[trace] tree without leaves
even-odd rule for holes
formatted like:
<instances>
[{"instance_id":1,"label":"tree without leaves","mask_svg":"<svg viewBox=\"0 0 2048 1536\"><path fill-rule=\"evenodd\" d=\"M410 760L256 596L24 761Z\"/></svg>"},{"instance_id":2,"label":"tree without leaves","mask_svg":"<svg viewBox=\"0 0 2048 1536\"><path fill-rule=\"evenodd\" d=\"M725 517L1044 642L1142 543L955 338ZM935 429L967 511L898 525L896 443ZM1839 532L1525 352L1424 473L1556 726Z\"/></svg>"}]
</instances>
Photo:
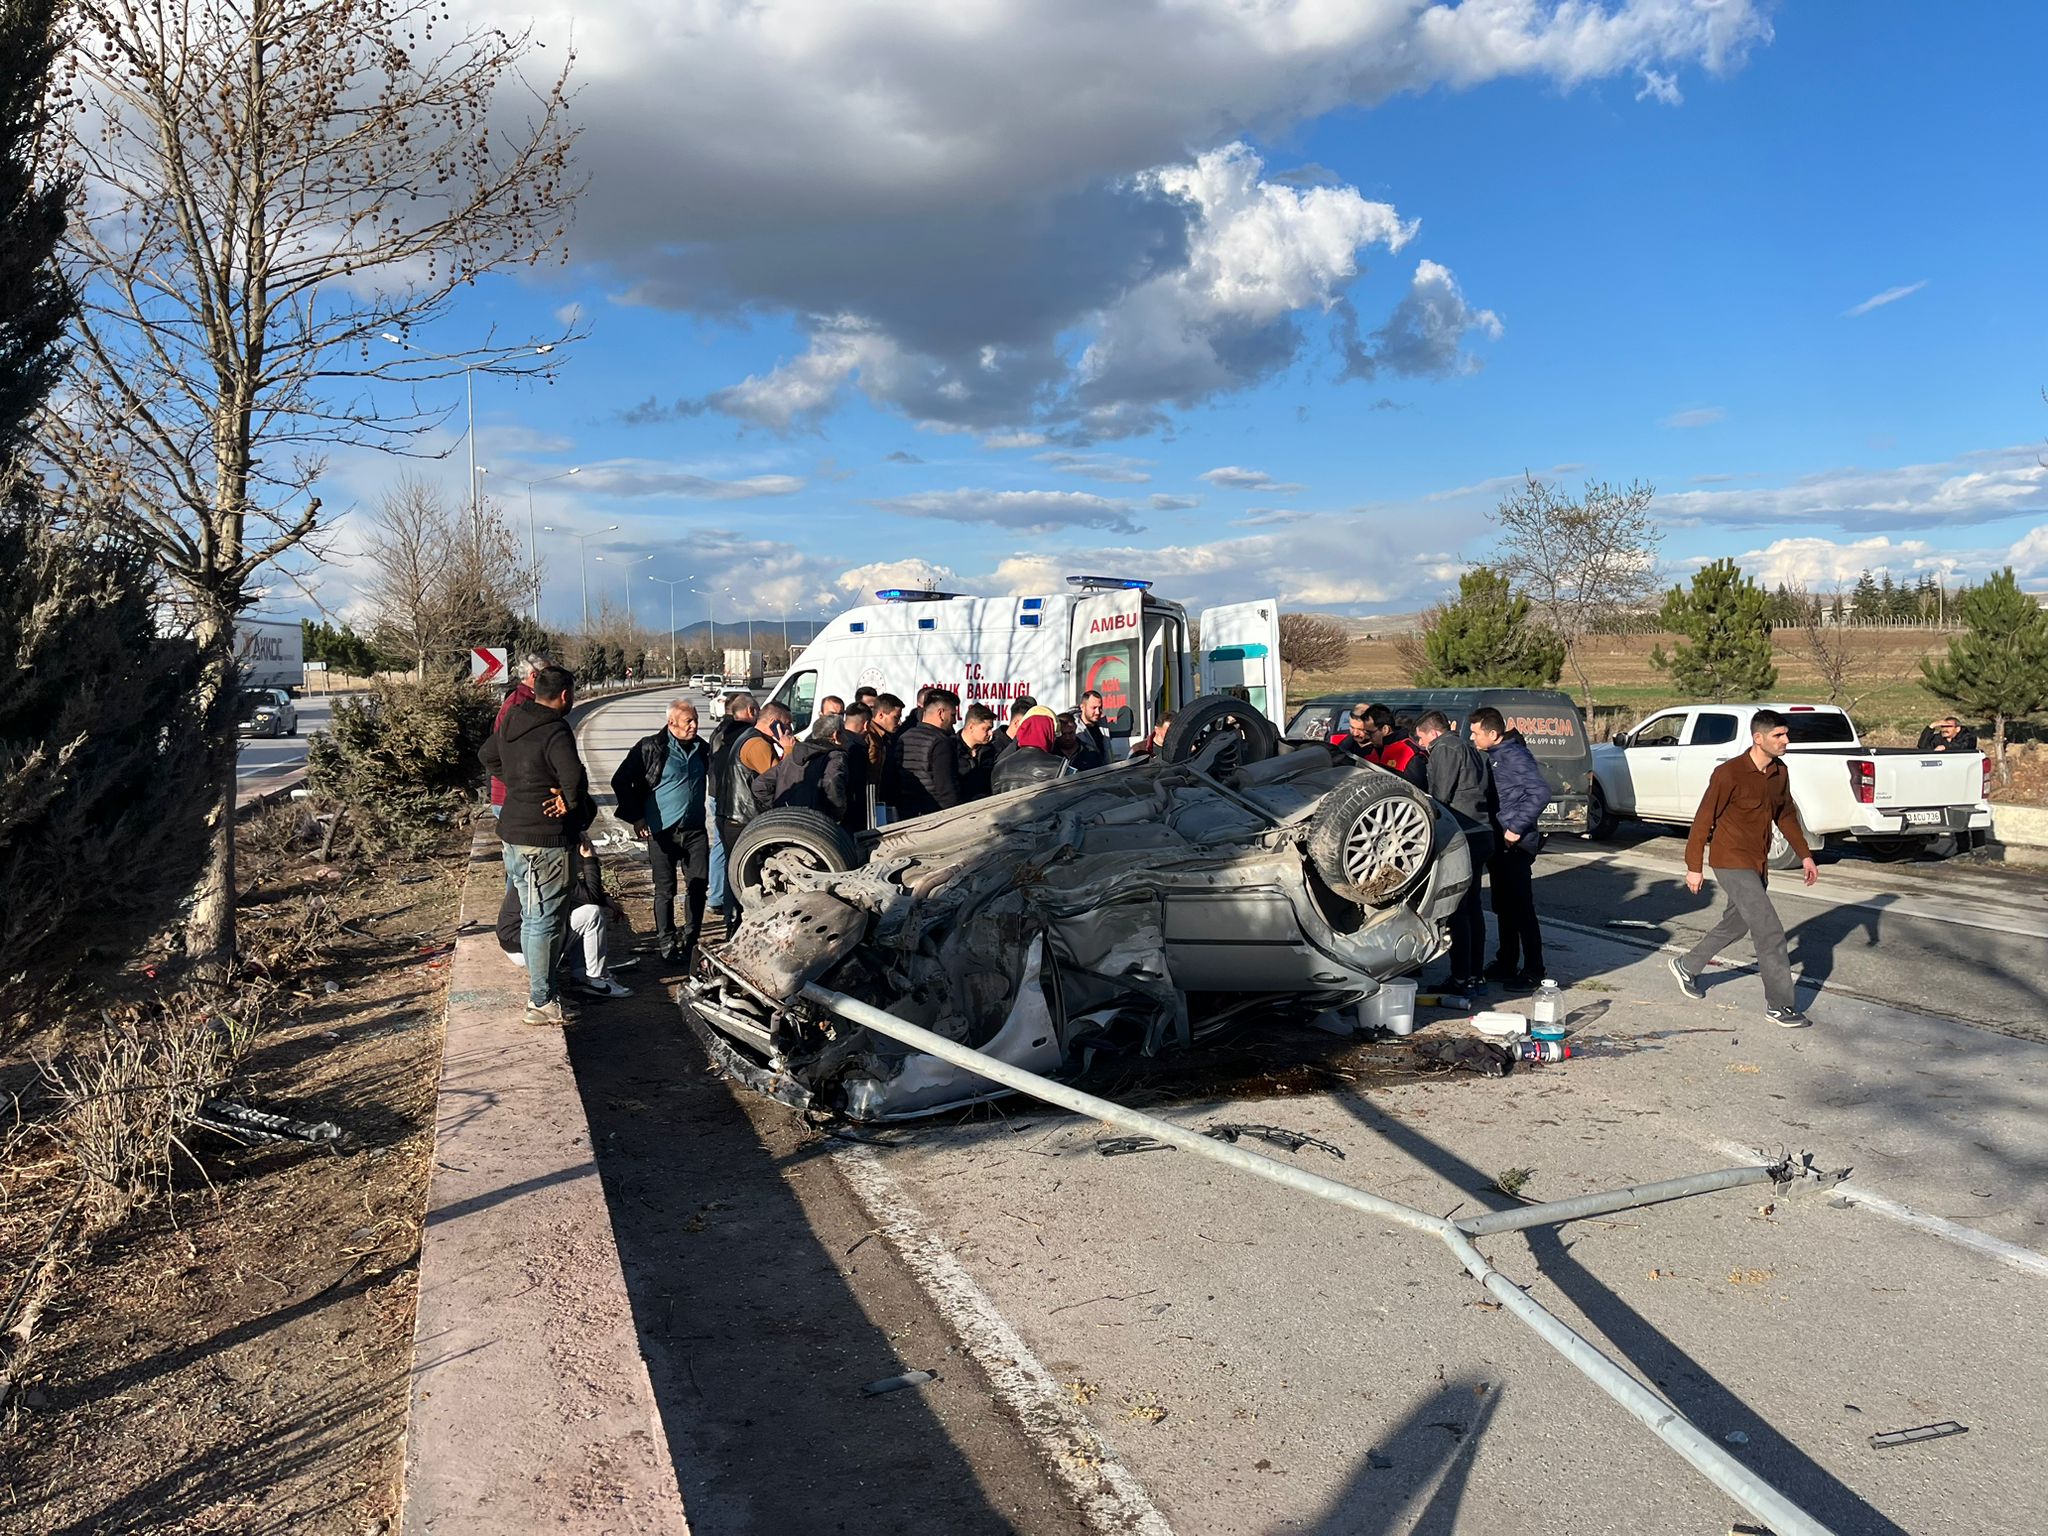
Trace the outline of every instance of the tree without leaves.
<instances>
[{"instance_id":1,"label":"tree without leaves","mask_svg":"<svg viewBox=\"0 0 2048 1536\"><path fill-rule=\"evenodd\" d=\"M1963 596L1956 609L1967 631L1949 641L1947 658L1939 663L1923 659L1921 666L1927 688L1941 699L1959 709L1994 722L1994 755L2002 784L2011 778L2005 750L2008 722L2048 709L2048 611L2020 589L2010 566Z\"/></svg>"},{"instance_id":2,"label":"tree without leaves","mask_svg":"<svg viewBox=\"0 0 2048 1536\"><path fill-rule=\"evenodd\" d=\"M560 248L569 201L566 67L534 85L520 75L535 46L528 34L452 30L437 0L336 0L316 8L275 0L69 0L78 42L66 57L64 153L76 187L68 245L83 295L71 389L47 424L46 446L82 500L153 552L200 648L212 753L213 852L186 935L193 954L220 958L233 951L234 615L249 601L252 579L320 529L320 452L337 443L404 449L440 419L378 384L416 385L473 366L527 367L534 348L491 345L447 359L372 350L381 334L436 320L477 277Z\"/></svg>"},{"instance_id":3,"label":"tree without leaves","mask_svg":"<svg viewBox=\"0 0 2048 1536\"><path fill-rule=\"evenodd\" d=\"M1651 661L1658 669L1669 671L1680 691L1691 697L1727 700L1754 700L1766 696L1776 685L1778 674L1772 656L1770 600L1763 590L1746 577L1733 560L1723 559L1697 570L1689 588L1673 587L1667 595L1660 618L1664 628L1686 638L1669 657L1660 644L1653 649Z\"/></svg>"},{"instance_id":4,"label":"tree without leaves","mask_svg":"<svg viewBox=\"0 0 2048 1536\"><path fill-rule=\"evenodd\" d=\"M1420 686L1551 687L1559 680L1565 649L1558 637L1533 622L1531 599L1513 594L1505 578L1482 566L1461 575L1458 600L1437 606L1426 616L1417 659L1411 666L1410 679Z\"/></svg>"},{"instance_id":5,"label":"tree without leaves","mask_svg":"<svg viewBox=\"0 0 2048 1536\"><path fill-rule=\"evenodd\" d=\"M1864 695L1854 687L1861 669L1859 653L1842 621L1846 601L1839 590L1828 600L1801 589L1793 594L1809 660L1826 690L1827 702L1850 712Z\"/></svg>"},{"instance_id":6,"label":"tree without leaves","mask_svg":"<svg viewBox=\"0 0 2048 1536\"><path fill-rule=\"evenodd\" d=\"M1278 619L1280 659L1285 671L1285 680L1291 686L1297 672L1316 674L1336 671L1348 660L1351 648L1350 634L1342 624L1327 615L1304 612L1282 613Z\"/></svg>"},{"instance_id":7,"label":"tree without leaves","mask_svg":"<svg viewBox=\"0 0 2048 1536\"><path fill-rule=\"evenodd\" d=\"M1618 490L1604 482L1588 482L1576 501L1530 475L1519 489L1503 498L1491 517L1501 531L1492 567L1530 597L1541 620L1564 644L1566 661L1576 677L1589 716L1595 705L1584 656L1585 642L1601 624L1648 605L1657 592L1656 558L1662 535L1648 513L1655 489L1639 481Z\"/></svg>"}]
</instances>

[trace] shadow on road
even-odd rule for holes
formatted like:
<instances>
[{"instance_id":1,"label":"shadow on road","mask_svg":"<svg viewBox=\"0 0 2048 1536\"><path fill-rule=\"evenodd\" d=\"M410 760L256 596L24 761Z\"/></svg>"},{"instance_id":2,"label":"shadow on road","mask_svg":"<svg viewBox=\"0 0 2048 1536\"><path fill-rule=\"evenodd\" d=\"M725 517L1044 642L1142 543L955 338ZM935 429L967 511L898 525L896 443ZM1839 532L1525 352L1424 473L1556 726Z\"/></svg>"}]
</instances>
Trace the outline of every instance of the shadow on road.
<instances>
[{"instance_id":1,"label":"shadow on road","mask_svg":"<svg viewBox=\"0 0 2048 1536\"><path fill-rule=\"evenodd\" d=\"M1420 1400L1382 1440L1361 1457L1345 1484L1304 1529L1319 1536L1453 1536L1478 1445L1496 1410L1503 1390L1499 1384L1472 1377L1446 1382Z\"/></svg>"}]
</instances>

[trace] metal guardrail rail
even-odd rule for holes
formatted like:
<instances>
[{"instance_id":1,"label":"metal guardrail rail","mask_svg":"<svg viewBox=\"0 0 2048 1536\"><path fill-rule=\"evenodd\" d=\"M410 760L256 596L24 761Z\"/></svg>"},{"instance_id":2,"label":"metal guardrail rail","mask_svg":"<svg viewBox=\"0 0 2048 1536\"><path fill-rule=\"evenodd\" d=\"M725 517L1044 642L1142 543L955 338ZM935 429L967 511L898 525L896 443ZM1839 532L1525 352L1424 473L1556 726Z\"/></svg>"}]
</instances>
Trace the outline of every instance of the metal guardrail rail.
<instances>
[{"instance_id":1,"label":"metal guardrail rail","mask_svg":"<svg viewBox=\"0 0 2048 1536\"><path fill-rule=\"evenodd\" d=\"M1559 1223L1764 1182L1787 1184L1807 1171L1789 1158L1778 1164L1733 1168L1452 1221L1244 1149L1016 1067L895 1017L867 1003L813 983L802 990L808 1000L854 1023L969 1070L995 1083L1293 1190L1435 1238L1508 1314L1516 1318L1776 1536L1835 1536L1831 1529L1801 1509L1658 1396L1493 1267L1472 1241L1477 1237Z\"/></svg>"}]
</instances>

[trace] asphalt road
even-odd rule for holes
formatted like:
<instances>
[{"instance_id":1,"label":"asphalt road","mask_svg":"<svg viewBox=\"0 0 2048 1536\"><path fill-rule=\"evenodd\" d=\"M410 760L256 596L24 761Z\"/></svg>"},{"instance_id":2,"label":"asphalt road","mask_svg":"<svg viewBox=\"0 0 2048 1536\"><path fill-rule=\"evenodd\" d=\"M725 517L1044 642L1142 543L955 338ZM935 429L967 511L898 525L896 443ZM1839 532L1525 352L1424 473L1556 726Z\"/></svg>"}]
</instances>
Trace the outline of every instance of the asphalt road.
<instances>
[{"instance_id":1,"label":"asphalt road","mask_svg":"<svg viewBox=\"0 0 2048 1536\"><path fill-rule=\"evenodd\" d=\"M1105 1158L1101 1126L1019 1101L858 1141L831 1135L706 1074L701 1048L675 1024L657 1037L638 1020L571 1038L694 1528L715 1531L920 1528L1003 1529L1165 1532L1491 1533L1726 1532L1747 1517L1481 1293L1434 1243L1171 1151ZM1826 972L1809 1031L1782 1032L1761 1019L1761 986L1743 963L1716 970L1705 1002L1680 997L1659 951L1709 919L1675 874L1676 842L1558 847L1538 882L1554 973L1568 986L1575 1058L1501 1079L1387 1072L1381 1051L1325 1035L1268 1033L1110 1095L1194 1127L1255 1121L1321 1136L1344 1152L1271 1155L1434 1213L1508 1207L1496 1175L1528 1169L1523 1198L1547 1199L1811 1149L1820 1167L1854 1169L1840 1188L1734 1191L1479 1244L1510 1277L1835 1532L1888 1536L2035 1529L2048 1502L2048 1398L2038 1388L2048 1338L2048 1061L2028 960L2038 967L2048 884L2006 870L1835 862L1813 894L1776 885L1803 965ZM660 698L600 709L583 730L594 780L660 716ZM1969 1432L1898 1449L1873 1449L1871 1434L1947 1420ZM857 1382L912 1368L936 1372L934 1384L867 1401ZM1461 1022L1432 1012L1424 1035L1460 1034Z\"/></svg>"}]
</instances>

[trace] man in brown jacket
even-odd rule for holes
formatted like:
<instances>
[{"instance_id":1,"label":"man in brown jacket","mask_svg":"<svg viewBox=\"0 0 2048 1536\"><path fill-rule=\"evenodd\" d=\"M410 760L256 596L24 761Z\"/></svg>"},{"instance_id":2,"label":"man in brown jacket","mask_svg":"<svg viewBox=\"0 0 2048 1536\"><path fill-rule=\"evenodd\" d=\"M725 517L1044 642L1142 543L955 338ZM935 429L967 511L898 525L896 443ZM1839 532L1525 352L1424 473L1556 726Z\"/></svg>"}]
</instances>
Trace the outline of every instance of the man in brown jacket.
<instances>
[{"instance_id":1,"label":"man in brown jacket","mask_svg":"<svg viewBox=\"0 0 2048 1536\"><path fill-rule=\"evenodd\" d=\"M1767 896L1767 863L1771 826L1775 823L1801 858L1805 884L1814 885L1819 875L1790 796L1788 772L1782 759L1790 743L1786 720L1773 710L1758 709L1752 718L1750 750L1720 765L1713 773L1692 824L1686 850L1686 885L1693 894L1701 891L1703 854L1708 856L1728 904L1722 918L1686 955L1670 960L1670 969L1686 996L1697 999L1704 995L1697 978L1721 949L1746 932L1752 940L1765 989L1767 1017L1784 1028L1806 1027L1812 1021L1797 1008L1783 925Z\"/></svg>"}]
</instances>

